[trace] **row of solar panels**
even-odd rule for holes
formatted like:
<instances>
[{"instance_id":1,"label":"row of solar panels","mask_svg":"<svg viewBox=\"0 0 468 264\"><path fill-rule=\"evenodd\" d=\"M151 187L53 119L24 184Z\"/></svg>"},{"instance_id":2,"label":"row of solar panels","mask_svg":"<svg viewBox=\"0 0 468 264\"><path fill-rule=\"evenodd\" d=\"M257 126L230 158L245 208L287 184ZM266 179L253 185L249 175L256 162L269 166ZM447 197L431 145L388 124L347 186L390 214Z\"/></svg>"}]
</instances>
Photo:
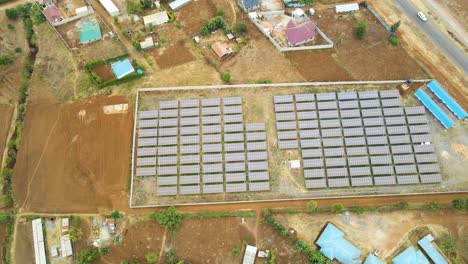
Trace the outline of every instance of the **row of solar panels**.
<instances>
[{"instance_id":1,"label":"row of solar panels","mask_svg":"<svg viewBox=\"0 0 468 264\"><path fill-rule=\"evenodd\" d=\"M383 120L379 118L372 118L370 119L364 119L364 125L361 119L345 119L341 120L337 119L317 120L299 120L296 126L296 121L279 121L275 123L278 131L304 129L318 129L320 125L320 129L336 128L343 129L343 135L349 134L353 135L353 131L370 131L377 129L384 130L387 128L389 134L404 133L410 133L414 134L419 133L430 133L430 128L428 124L419 120L417 124L411 124L407 126L405 123L401 124L385 124Z\"/></svg>"},{"instance_id":2,"label":"row of solar panels","mask_svg":"<svg viewBox=\"0 0 468 264\"><path fill-rule=\"evenodd\" d=\"M306 179L305 184L306 188L311 189L320 188L324 188L331 187L329 188L347 187L351 186L355 187L370 186L376 185L377 186L393 185L400 184L398 185L415 184L422 183L426 184L431 183L440 183L442 180L441 174L437 173L436 173L417 176L419 175L400 175L396 176L368 177L335 178L323 179Z\"/></svg>"},{"instance_id":3,"label":"row of solar panels","mask_svg":"<svg viewBox=\"0 0 468 264\"><path fill-rule=\"evenodd\" d=\"M222 128L225 133L242 132L244 131L244 125L240 123L241 124L227 124L221 125L217 124L213 125L191 126L183 126L179 128L175 127L169 127L151 128L147 127L138 129L138 137L154 137L158 136L185 135L197 135L201 132L202 134L221 133ZM245 125L245 132L260 132L265 131L265 127L264 123L249 123Z\"/></svg>"},{"instance_id":4,"label":"row of solar panels","mask_svg":"<svg viewBox=\"0 0 468 264\"><path fill-rule=\"evenodd\" d=\"M159 101L159 109L167 109L188 108L196 108L201 106L204 107L220 106L222 105L226 106L237 105L242 105L242 97L227 97L223 98L213 98L201 99L201 104L199 99L192 99L180 100ZM151 113L151 110L147 111L140 111L139 118L153 118L155 113Z\"/></svg>"},{"instance_id":5,"label":"row of solar panels","mask_svg":"<svg viewBox=\"0 0 468 264\"><path fill-rule=\"evenodd\" d=\"M359 166L373 164L383 164L380 162L390 161L385 164L396 164L429 163L437 163L437 157L434 153L422 154L416 154L416 157L413 153L405 154L393 154L391 159L389 155L388 149L384 149L383 151L377 150L378 152L369 155L386 155L384 156L357 156L339 157L345 155L338 155L331 151L322 153L321 149L309 149L307 150L303 150L302 155L304 168L315 167L327 167L348 165L349 166ZM338 149L337 152L344 153L342 149Z\"/></svg>"},{"instance_id":6,"label":"row of solar panels","mask_svg":"<svg viewBox=\"0 0 468 264\"><path fill-rule=\"evenodd\" d=\"M244 143L235 143L213 144L202 144L200 150L200 145L183 145L178 147L176 146L145 147L137 148L137 157L140 158L141 157L154 156L158 155L161 159L162 156L170 156L180 154L182 159L185 155L203 153L203 154L212 153L219 155L222 153L237 152L242 152L246 150L250 152L255 151L266 151L266 144L263 140L258 142L248 142L246 149ZM224 151L223 150L223 144L224 146Z\"/></svg>"},{"instance_id":7,"label":"row of solar panels","mask_svg":"<svg viewBox=\"0 0 468 264\"><path fill-rule=\"evenodd\" d=\"M383 90L381 91L371 91L349 92L337 92L320 93L312 94L314 93L304 94L286 95L282 95L274 96L274 103L282 103L301 102L324 101L328 101L341 100L339 101L348 100L364 99L391 98L400 98L398 90Z\"/></svg>"},{"instance_id":8,"label":"row of solar panels","mask_svg":"<svg viewBox=\"0 0 468 264\"><path fill-rule=\"evenodd\" d=\"M220 184L210 184L183 186L179 186L179 188L176 186L158 186L156 192L157 195L162 196L173 196L178 194L181 195L209 194L214 194L228 192L228 193L254 191L269 191L270 187L269 182L251 182L247 183L226 183L226 185Z\"/></svg>"},{"instance_id":9,"label":"row of solar panels","mask_svg":"<svg viewBox=\"0 0 468 264\"><path fill-rule=\"evenodd\" d=\"M248 175L244 172L226 173L223 178L223 174L219 173L213 174L203 174L201 179L199 174L193 175L169 176L163 176L157 178L157 186L171 185L175 185L180 184L180 185L193 184L199 184L202 180L204 184L211 183L238 182L247 182L247 178L249 182L269 181L269 177L268 172L264 171L258 172L249 172Z\"/></svg>"},{"instance_id":10,"label":"row of solar panels","mask_svg":"<svg viewBox=\"0 0 468 264\"><path fill-rule=\"evenodd\" d=\"M299 112L299 111L320 110L345 109L364 109L375 108L381 109L379 108L401 107L401 101L398 97L393 99L379 100L371 99L373 100L339 101L310 102L286 103L275 103L275 112L291 112L295 110Z\"/></svg>"}]
</instances>

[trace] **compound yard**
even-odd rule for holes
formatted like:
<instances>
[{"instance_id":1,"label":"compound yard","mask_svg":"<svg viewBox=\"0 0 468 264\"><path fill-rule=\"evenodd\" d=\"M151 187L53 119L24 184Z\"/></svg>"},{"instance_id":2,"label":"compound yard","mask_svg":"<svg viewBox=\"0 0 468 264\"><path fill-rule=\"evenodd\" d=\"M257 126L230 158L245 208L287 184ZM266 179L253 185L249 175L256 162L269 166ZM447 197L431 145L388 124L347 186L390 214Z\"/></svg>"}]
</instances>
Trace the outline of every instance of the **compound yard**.
<instances>
[{"instance_id":1,"label":"compound yard","mask_svg":"<svg viewBox=\"0 0 468 264\"><path fill-rule=\"evenodd\" d=\"M175 204L248 200L258 200L299 197L352 195L382 193L399 193L460 190L467 186L466 178L461 176L466 167L463 156L455 151L447 142L456 144L467 145L466 130L465 125L460 125L444 133L437 122L433 120L431 116L425 114L429 120L429 128L432 132L434 140L433 141L443 177L443 184L394 186L381 186L357 188L321 189L316 191L305 189L302 170L289 170L288 160L300 159L300 154L298 150L282 150L278 148L274 110L273 96L280 94L311 93L329 91L387 89L395 88L395 86L369 86L323 87L252 88L230 89L211 89L196 91L155 91L141 93L140 102L140 110L151 110L158 109L159 101L237 96L242 97L243 120L245 124L258 122L265 123L269 174L271 191L261 192L256 191L252 192L226 193L206 195L157 196L156 186L177 184L177 178L164 177L164 180L171 181L160 185L156 183L156 177L134 177L134 183L132 206ZM173 190L163 190L169 195L177 193L177 187ZM416 104L413 99L402 102L412 106ZM164 175L177 175L177 170L170 172L164 172ZM184 193L194 193L190 189L180 189ZM168 159L164 159L167 165L175 164ZM145 175L156 175L151 171L147 171ZM406 169L406 166L394 166L399 169ZM407 179L398 178L408 185ZM164 140L164 145L174 144ZM410 172L396 172L401 175ZM189 184L194 184L191 179ZM448 162L453 165L447 166ZM220 171L217 168L214 172ZM236 177L241 177L237 173ZM177 165L177 157L175 161Z\"/></svg>"}]
</instances>

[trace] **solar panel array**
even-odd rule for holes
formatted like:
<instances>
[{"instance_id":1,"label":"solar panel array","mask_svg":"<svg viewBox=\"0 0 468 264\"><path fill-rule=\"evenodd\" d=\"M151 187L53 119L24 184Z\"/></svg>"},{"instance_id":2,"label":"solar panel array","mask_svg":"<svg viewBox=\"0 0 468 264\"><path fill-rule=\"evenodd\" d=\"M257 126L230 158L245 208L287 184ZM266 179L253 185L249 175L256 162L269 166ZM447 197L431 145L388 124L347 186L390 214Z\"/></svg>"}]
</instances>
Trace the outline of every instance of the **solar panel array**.
<instances>
[{"instance_id":1,"label":"solar panel array","mask_svg":"<svg viewBox=\"0 0 468 264\"><path fill-rule=\"evenodd\" d=\"M305 187L312 189L317 188L428 183L439 183L442 179L433 146L428 123L423 106L402 108L398 90L385 90L383 91L372 91L283 95L274 97L278 143L279 149L301 149Z\"/></svg>"},{"instance_id":2,"label":"solar panel array","mask_svg":"<svg viewBox=\"0 0 468 264\"><path fill-rule=\"evenodd\" d=\"M135 176L140 177L157 177L156 194L161 196L176 195L188 195L211 194L227 192L270 191L265 123L243 123L242 97L228 97L226 98L216 98L163 101L159 102L159 110L151 110L139 111L136 145Z\"/></svg>"}]
</instances>

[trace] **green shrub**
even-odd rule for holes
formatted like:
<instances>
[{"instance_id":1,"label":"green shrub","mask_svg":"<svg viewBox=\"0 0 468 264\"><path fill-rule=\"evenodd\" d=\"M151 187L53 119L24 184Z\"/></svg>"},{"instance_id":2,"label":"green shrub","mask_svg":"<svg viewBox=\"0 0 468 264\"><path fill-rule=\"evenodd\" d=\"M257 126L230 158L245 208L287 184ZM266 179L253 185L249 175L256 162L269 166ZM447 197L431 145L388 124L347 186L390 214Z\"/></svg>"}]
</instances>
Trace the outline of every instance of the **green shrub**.
<instances>
[{"instance_id":1,"label":"green shrub","mask_svg":"<svg viewBox=\"0 0 468 264\"><path fill-rule=\"evenodd\" d=\"M365 211L364 208L363 208L359 206L354 206L351 208L353 212L354 212L358 215L362 215L364 212Z\"/></svg>"},{"instance_id":2,"label":"green shrub","mask_svg":"<svg viewBox=\"0 0 468 264\"><path fill-rule=\"evenodd\" d=\"M229 72L225 72L221 74L221 78L224 83L230 83L231 78L231 74Z\"/></svg>"},{"instance_id":3,"label":"green shrub","mask_svg":"<svg viewBox=\"0 0 468 264\"><path fill-rule=\"evenodd\" d=\"M100 255L108 255L109 253L109 248L107 247L103 247L99 248L99 251Z\"/></svg>"},{"instance_id":4,"label":"green shrub","mask_svg":"<svg viewBox=\"0 0 468 264\"><path fill-rule=\"evenodd\" d=\"M395 47L399 46L400 44L400 42L397 36L393 35L391 36L390 36L388 40L391 45Z\"/></svg>"},{"instance_id":5,"label":"green shrub","mask_svg":"<svg viewBox=\"0 0 468 264\"><path fill-rule=\"evenodd\" d=\"M464 209L468 210L468 198L457 198L452 201L452 206L457 209Z\"/></svg>"},{"instance_id":6,"label":"green shrub","mask_svg":"<svg viewBox=\"0 0 468 264\"><path fill-rule=\"evenodd\" d=\"M356 23L355 28L357 38L362 40L363 39L365 38L365 35L367 31L367 22L364 20L360 20Z\"/></svg>"},{"instance_id":7,"label":"green shrub","mask_svg":"<svg viewBox=\"0 0 468 264\"><path fill-rule=\"evenodd\" d=\"M15 29L15 26L11 24L8 24L7 27L8 29L13 30Z\"/></svg>"},{"instance_id":8,"label":"green shrub","mask_svg":"<svg viewBox=\"0 0 468 264\"><path fill-rule=\"evenodd\" d=\"M41 12L38 10L37 9L34 13L34 21L36 25L42 24L42 23L46 22L46 19L42 12Z\"/></svg>"},{"instance_id":9,"label":"green shrub","mask_svg":"<svg viewBox=\"0 0 468 264\"><path fill-rule=\"evenodd\" d=\"M8 19L12 20L16 20L18 17L19 16L18 9L14 8L9 8L11 9L7 9L6 8L5 13Z\"/></svg>"},{"instance_id":10,"label":"green shrub","mask_svg":"<svg viewBox=\"0 0 468 264\"><path fill-rule=\"evenodd\" d=\"M342 213L344 209L344 206L343 205L338 203L339 204L335 204L331 205L330 210L332 211L330 212L338 213Z\"/></svg>"},{"instance_id":11,"label":"green shrub","mask_svg":"<svg viewBox=\"0 0 468 264\"><path fill-rule=\"evenodd\" d=\"M99 253L97 249L93 248L89 248L82 250L78 255L76 259L76 263L79 264L89 264L93 262L99 255Z\"/></svg>"},{"instance_id":12,"label":"green shrub","mask_svg":"<svg viewBox=\"0 0 468 264\"><path fill-rule=\"evenodd\" d=\"M449 233L445 233L438 239L436 239L436 242L438 245L446 255L450 256L452 254L456 253L456 245L454 237Z\"/></svg>"},{"instance_id":13,"label":"green shrub","mask_svg":"<svg viewBox=\"0 0 468 264\"><path fill-rule=\"evenodd\" d=\"M398 209L403 210L408 210L409 208L409 203L405 201L400 201L402 202L399 202L396 206Z\"/></svg>"},{"instance_id":14,"label":"green shrub","mask_svg":"<svg viewBox=\"0 0 468 264\"><path fill-rule=\"evenodd\" d=\"M123 215L118 211L116 210L111 213L111 217L114 219L118 219L123 217Z\"/></svg>"},{"instance_id":15,"label":"green shrub","mask_svg":"<svg viewBox=\"0 0 468 264\"><path fill-rule=\"evenodd\" d=\"M268 256L266 260L265 264L275 264L276 262L276 253L274 249L272 248L268 254Z\"/></svg>"},{"instance_id":16,"label":"green shrub","mask_svg":"<svg viewBox=\"0 0 468 264\"><path fill-rule=\"evenodd\" d=\"M313 200L310 200L307 204L307 211L312 212L316 211L318 206L317 202Z\"/></svg>"},{"instance_id":17,"label":"green shrub","mask_svg":"<svg viewBox=\"0 0 468 264\"><path fill-rule=\"evenodd\" d=\"M8 54L2 54L4 55L0 55L0 65L9 65L13 64L14 61L13 60L12 56Z\"/></svg>"},{"instance_id":18,"label":"green shrub","mask_svg":"<svg viewBox=\"0 0 468 264\"><path fill-rule=\"evenodd\" d=\"M216 12L216 16L221 16L222 18L225 14L224 10L220 9L217 9Z\"/></svg>"},{"instance_id":19,"label":"green shrub","mask_svg":"<svg viewBox=\"0 0 468 264\"><path fill-rule=\"evenodd\" d=\"M390 31L393 33L395 33L401 24L401 21L399 20L391 26Z\"/></svg>"},{"instance_id":20,"label":"green shrub","mask_svg":"<svg viewBox=\"0 0 468 264\"><path fill-rule=\"evenodd\" d=\"M242 23L236 23L234 26L234 30L239 33L246 33L248 29L246 24Z\"/></svg>"},{"instance_id":21,"label":"green shrub","mask_svg":"<svg viewBox=\"0 0 468 264\"><path fill-rule=\"evenodd\" d=\"M222 29L225 34L226 32L226 34L230 32L230 30L228 26L221 16L219 16L212 19L203 25L200 29L200 34L203 36L205 36L212 32L216 31L218 29Z\"/></svg>"},{"instance_id":22,"label":"green shrub","mask_svg":"<svg viewBox=\"0 0 468 264\"><path fill-rule=\"evenodd\" d=\"M140 1L132 0L128 0L127 3L126 9L129 14L135 14L139 15L143 14L144 10L144 7Z\"/></svg>"},{"instance_id":23,"label":"green shrub","mask_svg":"<svg viewBox=\"0 0 468 264\"><path fill-rule=\"evenodd\" d=\"M171 229L177 229L182 219L182 216L176 211L175 207L169 207L169 208L165 210L161 210L160 212L151 214L149 218L153 220L164 226L168 227Z\"/></svg>"},{"instance_id":24,"label":"green shrub","mask_svg":"<svg viewBox=\"0 0 468 264\"><path fill-rule=\"evenodd\" d=\"M427 208L432 210L435 211L441 210L443 208L442 205L435 201L431 201L427 206Z\"/></svg>"},{"instance_id":25,"label":"green shrub","mask_svg":"<svg viewBox=\"0 0 468 264\"><path fill-rule=\"evenodd\" d=\"M241 250L237 247L235 247L231 250L231 254L234 256L239 256L241 254Z\"/></svg>"},{"instance_id":26,"label":"green shrub","mask_svg":"<svg viewBox=\"0 0 468 264\"><path fill-rule=\"evenodd\" d=\"M145 260L146 258L147 263L152 264L157 262L158 260L158 256L157 254L153 252L150 252L145 255Z\"/></svg>"},{"instance_id":27,"label":"green shrub","mask_svg":"<svg viewBox=\"0 0 468 264\"><path fill-rule=\"evenodd\" d=\"M16 48L15 49L16 54L17 53L21 53L22 52L22 48L18 47Z\"/></svg>"},{"instance_id":28,"label":"green shrub","mask_svg":"<svg viewBox=\"0 0 468 264\"><path fill-rule=\"evenodd\" d=\"M83 233L81 229L82 228L73 227L69 229L69 236L71 241L74 242L75 242L82 239Z\"/></svg>"}]
</instances>

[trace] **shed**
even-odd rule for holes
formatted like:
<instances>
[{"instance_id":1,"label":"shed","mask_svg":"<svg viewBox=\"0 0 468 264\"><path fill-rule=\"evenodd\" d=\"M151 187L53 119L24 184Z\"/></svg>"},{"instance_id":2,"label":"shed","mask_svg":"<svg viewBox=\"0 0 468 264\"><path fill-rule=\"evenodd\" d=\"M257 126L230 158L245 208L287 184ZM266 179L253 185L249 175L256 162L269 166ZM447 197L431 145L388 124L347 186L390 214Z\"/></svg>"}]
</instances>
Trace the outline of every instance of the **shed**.
<instances>
[{"instance_id":1,"label":"shed","mask_svg":"<svg viewBox=\"0 0 468 264\"><path fill-rule=\"evenodd\" d=\"M69 218L67 217L65 217L61 219L61 226L62 232L67 232L69 229Z\"/></svg>"},{"instance_id":2,"label":"shed","mask_svg":"<svg viewBox=\"0 0 468 264\"><path fill-rule=\"evenodd\" d=\"M63 20L63 17L59 9L55 6L49 6L45 8L43 12L46 18L50 23L54 23L59 22Z\"/></svg>"},{"instance_id":3,"label":"shed","mask_svg":"<svg viewBox=\"0 0 468 264\"><path fill-rule=\"evenodd\" d=\"M103 5L106 10L112 17L120 15L119 9L116 6L112 1L113 0L99 0L99 2Z\"/></svg>"},{"instance_id":4,"label":"shed","mask_svg":"<svg viewBox=\"0 0 468 264\"><path fill-rule=\"evenodd\" d=\"M139 42L141 49L147 49L155 46L153 39L150 35L149 37L146 37L143 41Z\"/></svg>"},{"instance_id":5,"label":"shed","mask_svg":"<svg viewBox=\"0 0 468 264\"><path fill-rule=\"evenodd\" d=\"M286 35L288 42L289 46L298 46L315 39L316 33L316 28L315 24L311 21L307 21L303 23L299 24L297 24L294 20L290 20L290 21L287 25L286 31Z\"/></svg>"},{"instance_id":6,"label":"shed","mask_svg":"<svg viewBox=\"0 0 468 264\"><path fill-rule=\"evenodd\" d=\"M257 250L257 248L253 246L247 245L246 248L243 259L242 264L254 264L256 256Z\"/></svg>"},{"instance_id":7,"label":"shed","mask_svg":"<svg viewBox=\"0 0 468 264\"><path fill-rule=\"evenodd\" d=\"M79 33L80 43L85 44L101 39L102 37L101 31L99 25L96 23L91 22L88 22L84 23L79 31Z\"/></svg>"},{"instance_id":8,"label":"shed","mask_svg":"<svg viewBox=\"0 0 468 264\"><path fill-rule=\"evenodd\" d=\"M296 8L296 9L292 11L292 15L290 15L294 18L303 18L305 16L305 12L301 9L300 8Z\"/></svg>"},{"instance_id":9,"label":"shed","mask_svg":"<svg viewBox=\"0 0 468 264\"><path fill-rule=\"evenodd\" d=\"M227 40L233 40L235 38L233 34L232 33L228 33L227 35L226 33L226 37L229 39Z\"/></svg>"},{"instance_id":10,"label":"shed","mask_svg":"<svg viewBox=\"0 0 468 264\"><path fill-rule=\"evenodd\" d=\"M242 7L247 11L255 10L256 9L260 7L260 0L242 0Z\"/></svg>"},{"instance_id":11,"label":"shed","mask_svg":"<svg viewBox=\"0 0 468 264\"><path fill-rule=\"evenodd\" d=\"M361 263L360 257L361 251L344 238L344 233L331 223L328 223L324 230L316 242L317 245L320 246L320 252L324 255L331 260L335 259L342 263L354 264Z\"/></svg>"},{"instance_id":12,"label":"shed","mask_svg":"<svg viewBox=\"0 0 468 264\"><path fill-rule=\"evenodd\" d=\"M175 11L175 10L179 9L184 6L193 1L191 0L176 0L169 4L170 8Z\"/></svg>"},{"instance_id":13,"label":"shed","mask_svg":"<svg viewBox=\"0 0 468 264\"><path fill-rule=\"evenodd\" d=\"M32 221L32 228L34 247L35 259L35 263L38 264L45 264L47 263L46 259L45 246L44 236L42 224L42 220L43 219L39 218Z\"/></svg>"},{"instance_id":14,"label":"shed","mask_svg":"<svg viewBox=\"0 0 468 264\"><path fill-rule=\"evenodd\" d=\"M300 160L291 160L289 163L290 168L292 169L296 169L300 168Z\"/></svg>"},{"instance_id":15,"label":"shed","mask_svg":"<svg viewBox=\"0 0 468 264\"><path fill-rule=\"evenodd\" d=\"M224 59L234 52L233 51L227 44L220 42L215 42L211 47L214 52L218 57L220 60Z\"/></svg>"},{"instance_id":16,"label":"shed","mask_svg":"<svg viewBox=\"0 0 468 264\"><path fill-rule=\"evenodd\" d=\"M63 235L60 240L62 256L66 257L74 255L73 254L73 253L71 241L69 235L67 234L68 235Z\"/></svg>"},{"instance_id":17,"label":"shed","mask_svg":"<svg viewBox=\"0 0 468 264\"><path fill-rule=\"evenodd\" d=\"M410 246L396 257L392 259L392 263L395 264L429 264L429 262L422 252L420 250L416 251L413 247Z\"/></svg>"},{"instance_id":18,"label":"shed","mask_svg":"<svg viewBox=\"0 0 468 264\"><path fill-rule=\"evenodd\" d=\"M336 12L337 13L353 12L359 10L359 4L357 3L352 3L350 4L337 5L335 8Z\"/></svg>"},{"instance_id":19,"label":"shed","mask_svg":"<svg viewBox=\"0 0 468 264\"><path fill-rule=\"evenodd\" d=\"M111 64L111 67L116 77L116 78L120 79L129 74L135 72L135 70L129 60L130 59L124 59L126 60L118 61L116 62Z\"/></svg>"},{"instance_id":20,"label":"shed","mask_svg":"<svg viewBox=\"0 0 468 264\"><path fill-rule=\"evenodd\" d=\"M418 243L421 247L435 264L448 264L447 260L444 257L433 244L434 237L430 234L429 234L425 236L425 237L418 241Z\"/></svg>"},{"instance_id":21,"label":"shed","mask_svg":"<svg viewBox=\"0 0 468 264\"><path fill-rule=\"evenodd\" d=\"M169 18L166 12L165 11L161 11L147 16L144 16L143 19L145 27L149 27L151 25L155 26L156 25L160 25L168 22L169 20Z\"/></svg>"},{"instance_id":22,"label":"shed","mask_svg":"<svg viewBox=\"0 0 468 264\"><path fill-rule=\"evenodd\" d=\"M76 15L84 14L84 13L88 12L88 8L87 6L83 6L83 7L76 8L75 11Z\"/></svg>"}]
</instances>

